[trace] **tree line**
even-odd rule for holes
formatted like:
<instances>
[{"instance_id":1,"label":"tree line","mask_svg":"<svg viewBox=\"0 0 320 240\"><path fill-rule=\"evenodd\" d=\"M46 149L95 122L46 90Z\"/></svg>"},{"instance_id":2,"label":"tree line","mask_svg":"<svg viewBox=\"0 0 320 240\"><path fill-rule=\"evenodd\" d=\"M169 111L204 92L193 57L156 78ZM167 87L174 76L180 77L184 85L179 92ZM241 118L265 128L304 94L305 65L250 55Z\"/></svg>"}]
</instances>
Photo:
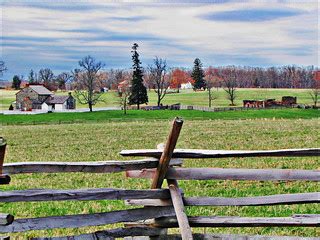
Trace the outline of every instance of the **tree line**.
<instances>
[{"instance_id":1,"label":"tree line","mask_svg":"<svg viewBox=\"0 0 320 240\"><path fill-rule=\"evenodd\" d=\"M292 65L292 66L271 67L270 68L233 66L215 67L210 66L204 69L199 58L195 58L192 70L183 68L170 68L167 64L166 58L155 57L152 63L144 69L139 58L138 48L138 44L134 43L132 47L132 67L130 70L122 69L116 69L104 70L105 64L91 56L87 56L78 62L79 67L69 72L62 72L56 76L50 68L46 68L40 69L38 73L31 69L26 80L22 76L14 75L12 83L12 87L18 90L23 81L28 81L29 84L42 84L50 90L75 90L76 96L80 103L89 105L90 112L95 104L100 101L104 89L114 89L118 91L120 103L126 110L127 105L137 105L137 109L142 104L148 103L148 97L147 90L154 91L157 95L157 105L160 106L163 99L168 92L174 90L178 93L183 84L192 84L194 91L203 90L208 90L208 104L211 108L212 102L216 97L211 89L216 88L224 88L227 97L230 101L230 105L235 105L236 88L306 88L317 89L310 93L316 105L319 94L319 82L315 75L316 69L312 66L305 67ZM7 70L4 61L0 61L0 74Z\"/></svg>"}]
</instances>

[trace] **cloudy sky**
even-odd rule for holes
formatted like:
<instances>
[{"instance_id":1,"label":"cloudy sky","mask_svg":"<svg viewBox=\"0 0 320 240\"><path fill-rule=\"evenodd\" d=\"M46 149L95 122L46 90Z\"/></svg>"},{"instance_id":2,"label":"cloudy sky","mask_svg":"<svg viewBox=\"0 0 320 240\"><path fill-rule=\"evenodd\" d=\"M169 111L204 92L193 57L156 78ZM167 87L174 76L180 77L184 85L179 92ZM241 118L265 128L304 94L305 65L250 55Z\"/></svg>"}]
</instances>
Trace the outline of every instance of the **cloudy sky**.
<instances>
[{"instance_id":1,"label":"cloudy sky","mask_svg":"<svg viewBox=\"0 0 320 240\"><path fill-rule=\"evenodd\" d=\"M134 42L140 44L139 51L143 65L149 64L154 56L165 57L171 67L192 67L194 58L199 57L205 66L235 65L266 66L291 64L302 65L318 65L319 27L318 17L319 13L318 0L292 1L265 1L261 0L251 1L174 1L114 1L94 0L78 1L72 0L44 1L0 0L2 11L1 29L2 33L1 46L1 59L5 61L8 69L2 79L11 79L14 74L22 74L27 76L31 68L37 71L41 68L51 68L56 73L76 68L79 60L88 54L105 63L107 68L131 68L131 47Z\"/></svg>"}]
</instances>

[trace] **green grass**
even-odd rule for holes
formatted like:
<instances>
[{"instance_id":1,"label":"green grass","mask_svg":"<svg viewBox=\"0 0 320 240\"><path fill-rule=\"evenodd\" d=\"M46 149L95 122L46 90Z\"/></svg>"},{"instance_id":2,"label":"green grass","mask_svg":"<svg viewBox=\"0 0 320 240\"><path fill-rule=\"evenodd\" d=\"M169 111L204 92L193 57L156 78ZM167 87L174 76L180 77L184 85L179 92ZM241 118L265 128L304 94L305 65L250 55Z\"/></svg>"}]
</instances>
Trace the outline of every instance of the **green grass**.
<instances>
[{"instance_id":1,"label":"green grass","mask_svg":"<svg viewBox=\"0 0 320 240\"><path fill-rule=\"evenodd\" d=\"M308 89L237 89L237 97L235 102L237 106L242 106L242 100L247 99L259 99L274 98L280 101L282 96L296 96L298 100L298 103L312 105L312 100L309 94L310 90ZM163 100L163 105L170 104L180 103L185 105L208 106L208 92L206 91L195 92L191 90L184 90L179 93L167 94ZM0 90L0 109L8 109L11 102L15 101L15 94L17 91ZM118 106L118 100L115 92L112 91L107 93L103 94L102 98L104 101L97 104L96 107ZM214 90L214 95L217 96L217 99L213 101L213 106L228 106L230 102L226 98L226 94L223 89L219 89L218 91ZM149 105L156 105L157 100L155 92L153 91L148 91L149 101ZM82 105L78 103L76 108L86 108L86 105ZM66 95L68 92L60 92L60 91L55 94L62 95Z\"/></svg>"},{"instance_id":2,"label":"green grass","mask_svg":"<svg viewBox=\"0 0 320 240\"><path fill-rule=\"evenodd\" d=\"M129 110L126 115L120 110L101 111L97 112L69 113L57 113L30 115L0 115L0 124L8 125L9 124L45 124L49 123L53 124L59 122L63 123L74 122L85 122L118 121L130 121L146 119L147 120L172 119L178 115L185 119L196 120L202 120L206 119L210 120L219 119L233 120L238 119L244 119L267 118L271 119L275 118L294 119L307 119L320 117L320 110L310 109L305 110L301 109L270 109L252 110L216 112L207 112L191 110L156 110L152 111L136 110Z\"/></svg>"},{"instance_id":3,"label":"green grass","mask_svg":"<svg viewBox=\"0 0 320 240\"><path fill-rule=\"evenodd\" d=\"M167 116L170 120L111 121L95 123L25 126L6 126L1 129L1 135L7 139L8 143L6 162L39 161L81 161L122 160L126 159L117 153L123 149L154 148L158 143L165 142L170 128L171 117ZM195 121L186 117L177 148L223 149L270 149L320 147L320 137L319 118L307 119L264 119L234 120L212 119ZM149 180L142 179L125 179L124 173L110 174L99 174L67 173L65 174L32 174L12 175L12 181L10 185L1 186L2 190L41 188L68 189L75 188L93 188L104 187L138 189L148 189L151 184ZM293 181L281 182L229 181L179 181L180 185L184 190L186 196L209 196L232 197L250 196L319 191L318 184L314 182ZM121 201L63 201L60 202L0 203L0 212L6 212L14 215L18 218L101 212L129 208ZM275 158L261 157L263 158L223 159L216 159L186 160L183 166L188 167L269 168L300 169L319 169L320 157ZM247 207L187 207L189 215L222 215L245 216L288 216L299 213L319 213L319 206L315 204L303 204L299 205ZM223 233L311 236L319 236L320 230L316 228L282 227L284 228L221 228L207 229L206 232ZM101 229L122 226L119 224L113 225L75 229L60 229L49 231L35 231L12 235L18 239L24 239L35 236L46 236L69 235L95 231ZM203 232L204 228L197 228L194 232ZM185 114L182 110L172 115ZM155 114L164 114L155 110ZM109 112L101 113L107 116ZM88 116L95 116L88 113Z\"/></svg>"}]
</instances>

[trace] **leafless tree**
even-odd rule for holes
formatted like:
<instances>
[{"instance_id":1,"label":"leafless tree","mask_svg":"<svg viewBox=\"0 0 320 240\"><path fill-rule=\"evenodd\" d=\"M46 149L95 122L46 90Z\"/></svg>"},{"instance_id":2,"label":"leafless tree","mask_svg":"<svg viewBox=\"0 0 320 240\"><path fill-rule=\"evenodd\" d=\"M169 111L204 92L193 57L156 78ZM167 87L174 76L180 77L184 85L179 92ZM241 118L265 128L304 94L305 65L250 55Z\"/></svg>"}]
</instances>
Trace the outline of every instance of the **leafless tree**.
<instances>
[{"instance_id":1,"label":"leafless tree","mask_svg":"<svg viewBox=\"0 0 320 240\"><path fill-rule=\"evenodd\" d=\"M46 87L51 90L55 90L56 89L55 82L55 78L54 74L51 69L47 68L43 69L40 69L38 76L38 80Z\"/></svg>"},{"instance_id":2,"label":"leafless tree","mask_svg":"<svg viewBox=\"0 0 320 240\"><path fill-rule=\"evenodd\" d=\"M157 95L157 105L160 106L162 100L165 96L167 92L167 90L170 84L169 83L167 75L167 65L166 60L157 57L153 60L153 64L148 67L150 80L154 85L154 89Z\"/></svg>"},{"instance_id":3,"label":"leafless tree","mask_svg":"<svg viewBox=\"0 0 320 240\"><path fill-rule=\"evenodd\" d=\"M223 88L224 90L227 94L227 99L230 100L231 104L229 105L234 106L235 106L236 93L237 87L237 79L236 70L234 66L232 66L230 67L224 68L222 71L222 75L224 87Z\"/></svg>"},{"instance_id":4,"label":"leafless tree","mask_svg":"<svg viewBox=\"0 0 320 240\"><path fill-rule=\"evenodd\" d=\"M57 80L58 88L61 90L65 90L66 88L66 84L72 80L73 78L73 77L72 73L67 72L63 72L61 73L57 76Z\"/></svg>"},{"instance_id":5,"label":"leafless tree","mask_svg":"<svg viewBox=\"0 0 320 240\"><path fill-rule=\"evenodd\" d=\"M314 105L314 107L317 107L317 104L320 99L320 79L315 79L311 90L309 93L313 101Z\"/></svg>"},{"instance_id":6,"label":"leafless tree","mask_svg":"<svg viewBox=\"0 0 320 240\"><path fill-rule=\"evenodd\" d=\"M212 105L212 101L216 100L217 98L218 97L214 94L213 89L216 85L215 84L215 78L217 78L209 75L206 75L205 78L206 85L208 92L208 105L211 109Z\"/></svg>"},{"instance_id":7,"label":"leafless tree","mask_svg":"<svg viewBox=\"0 0 320 240\"><path fill-rule=\"evenodd\" d=\"M92 107L97 103L102 101L101 97L102 95L98 86L97 85L99 77L99 72L103 67L104 65L101 61L97 62L94 58L89 55L79 61L79 65L81 68L77 73L75 78L77 83L76 88L75 95L81 104L88 104L91 113L92 111Z\"/></svg>"},{"instance_id":8,"label":"leafless tree","mask_svg":"<svg viewBox=\"0 0 320 240\"><path fill-rule=\"evenodd\" d=\"M128 71L122 71L122 76L120 80L119 78L119 82L121 82L121 84L117 86L117 90L118 102L121 108L123 109L125 115L126 114L127 114L128 101L131 91L130 87L131 87L130 83L132 78L132 72Z\"/></svg>"},{"instance_id":9,"label":"leafless tree","mask_svg":"<svg viewBox=\"0 0 320 240\"><path fill-rule=\"evenodd\" d=\"M5 62L1 60L0 61L0 76L4 75L3 74L3 71L4 73L7 69L6 65L5 67Z\"/></svg>"}]
</instances>

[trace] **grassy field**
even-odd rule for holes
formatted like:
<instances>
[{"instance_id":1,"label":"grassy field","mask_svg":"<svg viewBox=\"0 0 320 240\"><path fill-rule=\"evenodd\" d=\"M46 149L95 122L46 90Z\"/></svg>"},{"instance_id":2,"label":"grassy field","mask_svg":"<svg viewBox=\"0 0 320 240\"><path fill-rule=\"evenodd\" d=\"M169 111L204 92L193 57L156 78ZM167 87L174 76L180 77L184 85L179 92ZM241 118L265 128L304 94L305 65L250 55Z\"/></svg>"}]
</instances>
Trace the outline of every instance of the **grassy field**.
<instances>
[{"instance_id":1,"label":"grassy field","mask_svg":"<svg viewBox=\"0 0 320 240\"><path fill-rule=\"evenodd\" d=\"M274 98L280 101L282 96L296 96L298 100L298 103L312 105L312 100L309 94L310 90L306 89L237 89L237 98L235 102L238 106L242 106L242 100L247 99L259 99ZM170 104L180 103L185 105L208 106L208 92L195 92L191 90L184 90L179 93L167 94L163 100L163 105ZM15 101L15 94L17 91L0 90L0 109L8 109L11 103L11 102ZM118 100L115 92L109 92L104 94L102 98L104 101L97 104L96 107L113 106L118 106ZM228 106L229 102L226 98L226 94L223 89L219 89L218 91L214 90L214 93L217 99L213 101L213 106ZM149 105L156 105L156 95L154 91L148 91L149 101ZM83 108L88 106L82 105L78 103L76 108ZM68 92L57 92L57 94L62 95L66 95Z\"/></svg>"},{"instance_id":2,"label":"grassy field","mask_svg":"<svg viewBox=\"0 0 320 240\"><path fill-rule=\"evenodd\" d=\"M5 162L34 161L91 161L125 159L117 154L123 149L153 148L159 143L165 141L170 127L171 116L167 116L170 120L166 119L158 120L112 121L93 123L26 126L6 126L1 128L1 135L8 140L8 149ZM232 120L220 119L192 120L187 117L177 147L182 148L223 149L266 149L320 147L320 137L319 118L305 119L264 119ZM74 188L92 188L105 187L139 189L146 189L150 187L150 180L125 179L124 174L98 174L69 173L65 174L35 174L13 175L11 185L1 186L2 190L41 188L65 189ZM279 182L203 181L181 181L180 185L184 190L186 196L211 196L230 197L253 196L273 194L307 192L319 191L317 183L297 181ZM62 202L0 203L0 212L8 212L19 218L70 214L91 213L129 208L121 201L64 201ZM186 160L184 166L189 167L214 167L259 168L308 169L319 169L319 158L264 158ZM303 205L244 207L189 207L187 210L190 215L222 215L245 216L288 216L298 213L319 213L318 204ZM316 228L284 228L222 228L206 229L207 232L283 235L319 236L320 230ZM14 234L15 239L23 239L34 236L51 236L71 234L76 234L114 227L119 225L73 229L61 229L49 231L28 232L24 234ZM204 228L197 228L195 232L204 232ZM49 114L45 116L55 116Z\"/></svg>"},{"instance_id":3,"label":"grassy field","mask_svg":"<svg viewBox=\"0 0 320 240\"><path fill-rule=\"evenodd\" d=\"M0 124L6 125L37 124L47 124L70 123L99 122L113 121L120 122L125 121L148 120L171 119L178 115L189 120L205 120L224 119L228 120L245 119L308 119L320 117L320 111L313 109L268 109L254 110L248 109L250 110L236 111L214 112L207 112L191 110L157 110L153 111L133 110L129 110L125 116L122 110L114 110L94 112L70 113L57 113L30 115L0 115Z\"/></svg>"}]
</instances>

